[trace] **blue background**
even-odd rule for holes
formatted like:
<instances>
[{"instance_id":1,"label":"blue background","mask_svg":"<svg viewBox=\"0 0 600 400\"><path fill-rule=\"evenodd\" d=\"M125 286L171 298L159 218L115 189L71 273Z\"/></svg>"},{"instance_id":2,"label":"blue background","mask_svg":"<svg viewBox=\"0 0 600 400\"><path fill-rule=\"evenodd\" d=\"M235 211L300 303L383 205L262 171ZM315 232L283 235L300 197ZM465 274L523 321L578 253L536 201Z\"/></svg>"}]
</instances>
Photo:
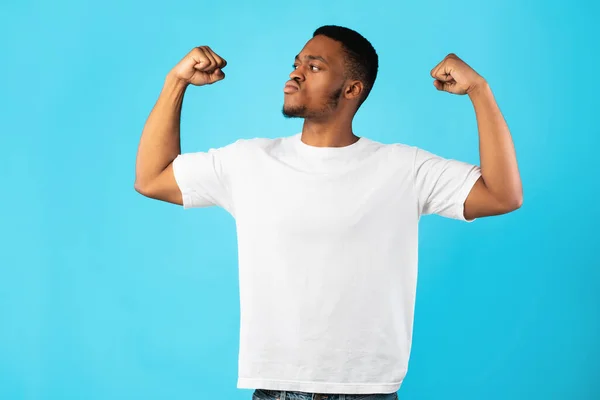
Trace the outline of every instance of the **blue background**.
<instances>
[{"instance_id":1,"label":"blue background","mask_svg":"<svg viewBox=\"0 0 600 400\"><path fill-rule=\"evenodd\" d=\"M383 142L412 144L446 157L479 164L477 125L469 98L436 91L428 72L452 51L487 79L513 134L524 188L524 206L516 212L466 223L428 215L421 221L419 277L413 345L408 375L399 392L400 399L560 399L583 400L600 398L600 258L597 253L598 140L598 6L581 1L484 2L478 1L371 2L357 1L253 2L111 1L10 2L0 6L1 75L0 140L3 162L0 174L0 399L251 399L251 389L236 389L239 322L236 237L234 218L218 207L190 210L142 197L133 189L136 151L143 125L160 92L166 74L192 47L207 44L228 61L225 80L209 87L189 88L183 105L182 151L205 151L243 138L287 136L301 131L302 121L282 118L283 88L294 58L319 25L340 24L357 30L372 42L380 55L380 72L373 91L355 118L355 134Z\"/></svg>"}]
</instances>

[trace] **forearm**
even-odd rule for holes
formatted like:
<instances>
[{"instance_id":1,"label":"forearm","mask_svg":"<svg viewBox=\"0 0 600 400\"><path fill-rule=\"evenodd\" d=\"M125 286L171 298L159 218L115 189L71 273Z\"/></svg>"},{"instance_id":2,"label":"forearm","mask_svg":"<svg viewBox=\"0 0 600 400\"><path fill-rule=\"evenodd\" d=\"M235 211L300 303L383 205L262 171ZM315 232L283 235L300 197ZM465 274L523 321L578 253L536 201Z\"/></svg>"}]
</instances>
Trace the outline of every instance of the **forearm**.
<instances>
[{"instance_id":1,"label":"forearm","mask_svg":"<svg viewBox=\"0 0 600 400\"><path fill-rule=\"evenodd\" d=\"M479 145L482 176L486 186L492 195L501 203L511 207L519 207L522 201L522 185L518 168L514 144L508 127L487 82L483 81L480 85L476 86L474 90L468 93L475 110L479 134Z\"/></svg>"},{"instance_id":2,"label":"forearm","mask_svg":"<svg viewBox=\"0 0 600 400\"><path fill-rule=\"evenodd\" d=\"M187 85L180 82L169 74L165 80L161 93L148 118L143 129L138 149L136 161L136 168L135 187L141 188L161 173L180 153L180 121L182 104Z\"/></svg>"}]
</instances>

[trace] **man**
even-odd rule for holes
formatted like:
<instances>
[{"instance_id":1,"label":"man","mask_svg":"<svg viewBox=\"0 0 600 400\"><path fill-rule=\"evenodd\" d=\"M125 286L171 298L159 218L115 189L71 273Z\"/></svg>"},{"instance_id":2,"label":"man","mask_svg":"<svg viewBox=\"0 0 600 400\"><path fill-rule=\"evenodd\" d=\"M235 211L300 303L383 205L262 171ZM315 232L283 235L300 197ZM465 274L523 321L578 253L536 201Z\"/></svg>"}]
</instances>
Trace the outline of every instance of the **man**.
<instances>
[{"instance_id":1,"label":"man","mask_svg":"<svg viewBox=\"0 0 600 400\"><path fill-rule=\"evenodd\" d=\"M413 146L381 143L353 134L352 119L374 85L378 67L378 56L369 42L355 31L334 25L317 29L296 58L284 92L284 116L305 118L301 134L273 139L262 138L242 139L221 148L203 152L180 154L179 123L183 94L189 84L200 86L223 80L226 61L207 46L196 47L169 72L159 98L144 127L137 156L135 189L145 196L189 207L221 206L235 218L237 225L241 312L238 388L255 388L254 399L394 399L407 371L411 342L417 271L417 232L420 215L433 214L470 222L477 218L508 213L522 206L522 191L512 138L486 81L456 55L450 54L431 71L436 89L469 96L475 108L479 131L481 167L443 158Z\"/></svg>"}]
</instances>

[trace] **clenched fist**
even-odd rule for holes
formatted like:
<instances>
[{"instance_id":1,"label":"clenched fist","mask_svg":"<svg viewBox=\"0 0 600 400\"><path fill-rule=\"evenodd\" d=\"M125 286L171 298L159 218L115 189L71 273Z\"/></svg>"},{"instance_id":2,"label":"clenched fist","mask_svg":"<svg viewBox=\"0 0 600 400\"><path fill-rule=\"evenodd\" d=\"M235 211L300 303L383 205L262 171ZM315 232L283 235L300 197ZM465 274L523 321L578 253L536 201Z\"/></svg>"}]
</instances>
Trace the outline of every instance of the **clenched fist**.
<instances>
[{"instance_id":1,"label":"clenched fist","mask_svg":"<svg viewBox=\"0 0 600 400\"><path fill-rule=\"evenodd\" d=\"M477 86L484 83L485 79L481 76L472 68L455 54L450 53L437 65L431 70L430 75L435 79L433 83L438 90L460 95L468 94L474 90Z\"/></svg>"},{"instance_id":2,"label":"clenched fist","mask_svg":"<svg viewBox=\"0 0 600 400\"><path fill-rule=\"evenodd\" d=\"M199 46L191 50L170 72L173 77L187 84L191 84L196 86L200 86L214 83L225 78L225 74L221 70L228 64L225 60L219 56L207 46Z\"/></svg>"}]
</instances>

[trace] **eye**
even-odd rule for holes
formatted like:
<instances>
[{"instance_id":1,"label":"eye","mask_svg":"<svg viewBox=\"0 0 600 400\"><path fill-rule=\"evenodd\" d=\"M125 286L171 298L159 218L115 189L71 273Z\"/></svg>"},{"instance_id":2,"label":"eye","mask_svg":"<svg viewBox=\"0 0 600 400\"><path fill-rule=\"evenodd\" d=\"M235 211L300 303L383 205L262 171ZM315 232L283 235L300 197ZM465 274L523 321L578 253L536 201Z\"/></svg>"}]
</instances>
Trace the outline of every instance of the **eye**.
<instances>
[{"instance_id":1,"label":"eye","mask_svg":"<svg viewBox=\"0 0 600 400\"><path fill-rule=\"evenodd\" d=\"M309 66L313 72L319 71L321 69L317 66L315 65L311 65ZM294 70L298 68L298 65L294 64L293 63L292 68Z\"/></svg>"}]
</instances>

